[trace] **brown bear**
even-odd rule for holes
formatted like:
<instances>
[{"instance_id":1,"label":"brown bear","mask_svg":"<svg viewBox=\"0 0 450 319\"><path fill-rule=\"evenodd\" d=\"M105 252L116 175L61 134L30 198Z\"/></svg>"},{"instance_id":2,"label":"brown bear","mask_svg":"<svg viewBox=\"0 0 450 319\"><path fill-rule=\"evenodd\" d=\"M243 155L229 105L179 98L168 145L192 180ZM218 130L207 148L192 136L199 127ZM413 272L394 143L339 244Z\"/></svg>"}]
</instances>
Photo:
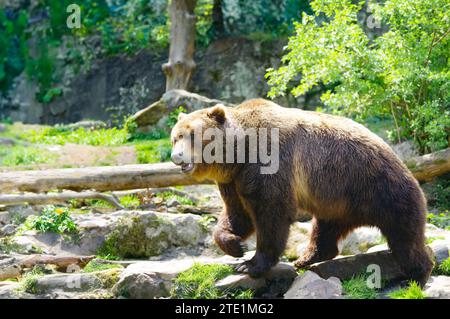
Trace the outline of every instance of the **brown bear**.
<instances>
[{"instance_id":1,"label":"brown bear","mask_svg":"<svg viewBox=\"0 0 450 319\"><path fill-rule=\"evenodd\" d=\"M416 280L422 287L426 282L434 265L425 245L426 201L417 181L403 163L383 140L361 125L347 118L309 111L282 107L265 99L253 99L234 107L217 106L180 115L171 135L173 148L172 159L175 163L181 165L182 171L201 180L208 179L216 181L225 205L214 233L214 238L219 247L227 254L237 257L244 256L243 242L256 231L257 246L255 256L238 267L239 271L246 272L253 277L261 276L277 263L284 250L291 224L307 211L312 217L312 233L309 245L303 255L294 264L300 268L318 262L334 258L338 253L338 242L354 229L361 226L377 226L386 238L393 254L405 275L405 279ZM244 137L246 148L229 157L232 161L205 161L201 152L213 141L222 143L221 137L201 137L200 150L194 146L197 132L203 133L210 128L226 133L252 129L278 129L278 170L270 174L261 174L261 167L265 165L259 158L252 162L248 161L251 151L259 148L250 148L249 138ZM211 154L235 150L216 143L216 149ZM236 162L237 155L246 155L247 162Z\"/></svg>"}]
</instances>

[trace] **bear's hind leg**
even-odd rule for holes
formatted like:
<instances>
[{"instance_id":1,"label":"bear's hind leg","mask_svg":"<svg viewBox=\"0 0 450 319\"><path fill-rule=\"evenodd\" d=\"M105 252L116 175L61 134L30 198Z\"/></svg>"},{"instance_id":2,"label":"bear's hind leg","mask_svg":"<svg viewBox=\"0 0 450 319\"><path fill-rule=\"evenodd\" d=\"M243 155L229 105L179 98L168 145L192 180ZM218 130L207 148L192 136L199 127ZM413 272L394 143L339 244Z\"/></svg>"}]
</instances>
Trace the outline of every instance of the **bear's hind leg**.
<instances>
[{"instance_id":1,"label":"bear's hind leg","mask_svg":"<svg viewBox=\"0 0 450 319\"><path fill-rule=\"evenodd\" d=\"M354 227L347 224L336 221L326 221L313 218L312 223L312 231L309 245L301 257L295 261L294 265L298 268L302 268L317 262L333 259L338 253L338 240L346 236Z\"/></svg>"},{"instance_id":2,"label":"bear's hind leg","mask_svg":"<svg viewBox=\"0 0 450 319\"><path fill-rule=\"evenodd\" d=\"M244 253L244 246L242 241L249 237L254 231L253 223L250 217L243 207L233 184L219 184L219 189L225 205L224 210L219 218L217 226L213 234L214 239L217 244L225 253L234 257L242 257Z\"/></svg>"}]
</instances>

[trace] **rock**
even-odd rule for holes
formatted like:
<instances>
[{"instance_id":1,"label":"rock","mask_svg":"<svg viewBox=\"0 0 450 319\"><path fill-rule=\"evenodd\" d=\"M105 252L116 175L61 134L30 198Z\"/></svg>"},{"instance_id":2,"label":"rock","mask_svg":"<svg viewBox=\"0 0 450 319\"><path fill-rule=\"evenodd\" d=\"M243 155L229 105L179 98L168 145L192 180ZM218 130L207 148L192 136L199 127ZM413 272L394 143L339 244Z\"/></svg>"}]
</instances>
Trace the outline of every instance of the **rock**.
<instances>
[{"instance_id":1,"label":"rock","mask_svg":"<svg viewBox=\"0 0 450 319\"><path fill-rule=\"evenodd\" d=\"M43 249L38 245L36 245L34 241L26 236L16 236L12 237L12 244L14 247L14 252L27 254L30 253L34 253L39 252Z\"/></svg>"},{"instance_id":2,"label":"rock","mask_svg":"<svg viewBox=\"0 0 450 319\"><path fill-rule=\"evenodd\" d=\"M351 256L347 256L314 264L309 267L309 270L313 271L323 278L336 277L342 280L347 280L362 273L367 273L369 265L378 265L380 268L382 280L390 281L396 279L403 279L403 274L398 265L395 261L390 251L385 250L371 253L368 253Z\"/></svg>"},{"instance_id":3,"label":"rock","mask_svg":"<svg viewBox=\"0 0 450 319\"><path fill-rule=\"evenodd\" d=\"M42 276L37 278L34 287L37 294L42 294L57 290L72 292L70 291L89 291L104 288L111 288L117 281L121 272L121 269L111 269L109 270L87 273L59 274Z\"/></svg>"},{"instance_id":4,"label":"rock","mask_svg":"<svg viewBox=\"0 0 450 319\"><path fill-rule=\"evenodd\" d=\"M17 224L21 223L29 216L33 215L37 215L39 213L34 208L28 205L13 205L7 207L7 211L3 212L0 212L0 223L5 224Z\"/></svg>"},{"instance_id":5,"label":"rock","mask_svg":"<svg viewBox=\"0 0 450 319\"><path fill-rule=\"evenodd\" d=\"M450 231L445 230L438 227L432 224L426 224L425 235L428 240L444 240L448 242L450 242Z\"/></svg>"},{"instance_id":6,"label":"rock","mask_svg":"<svg viewBox=\"0 0 450 319\"><path fill-rule=\"evenodd\" d=\"M450 247L449 242L448 242L444 240L438 240L434 241L428 245L432 250L434 254L436 262L439 265L445 260L449 258L449 251Z\"/></svg>"},{"instance_id":7,"label":"rock","mask_svg":"<svg viewBox=\"0 0 450 319\"><path fill-rule=\"evenodd\" d=\"M8 138L6 138L0 137L0 145L3 146L14 146L16 144L15 140Z\"/></svg>"},{"instance_id":8,"label":"rock","mask_svg":"<svg viewBox=\"0 0 450 319\"><path fill-rule=\"evenodd\" d=\"M441 299L450 299L450 277L446 276L432 276L429 280L427 284L425 286L424 292L428 298Z\"/></svg>"},{"instance_id":9,"label":"rock","mask_svg":"<svg viewBox=\"0 0 450 319\"><path fill-rule=\"evenodd\" d=\"M148 211L136 211L134 212L129 212L118 221L113 232L108 235L106 241L112 244L113 248L119 256L130 257L147 257L159 255L163 253L168 249L176 247L194 247L203 244L207 235L207 231L202 225L200 216L189 214L175 214L159 213Z\"/></svg>"},{"instance_id":10,"label":"rock","mask_svg":"<svg viewBox=\"0 0 450 319\"><path fill-rule=\"evenodd\" d=\"M389 247L387 243L383 243L385 244L380 244L372 247L368 249L366 253L370 253L377 252L385 250L389 250Z\"/></svg>"},{"instance_id":11,"label":"rock","mask_svg":"<svg viewBox=\"0 0 450 319\"><path fill-rule=\"evenodd\" d=\"M0 260L0 283L2 279L3 280L12 278L16 278L20 277L22 271L22 267L17 264L17 260L13 257L12 258L8 258Z\"/></svg>"},{"instance_id":12,"label":"rock","mask_svg":"<svg viewBox=\"0 0 450 319\"><path fill-rule=\"evenodd\" d=\"M406 141L398 144L392 145L391 146L392 148L402 161L406 161L412 158L420 155L418 150L413 141Z\"/></svg>"},{"instance_id":13,"label":"rock","mask_svg":"<svg viewBox=\"0 0 450 319\"><path fill-rule=\"evenodd\" d=\"M214 100L200 95L182 90L172 90L165 93L160 100L141 110L135 114L132 118L140 128L155 125L165 116L166 116L171 112L181 106L189 113L195 110L201 109L213 106L217 104L226 104L226 103L218 100Z\"/></svg>"},{"instance_id":14,"label":"rock","mask_svg":"<svg viewBox=\"0 0 450 319\"><path fill-rule=\"evenodd\" d=\"M20 290L19 291L20 285L20 284L16 282L11 282L5 281L7 282L2 282L2 285L0 285L0 299L34 299L37 297L32 294L24 292Z\"/></svg>"},{"instance_id":15,"label":"rock","mask_svg":"<svg viewBox=\"0 0 450 319\"><path fill-rule=\"evenodd\" d=\"M315 273L310 271L306 271L305 273L297 277L292 285L289 289L284 295L284 299L336 299L341 298L342 294L342 287L341 283L339 279L335 277L331 277L326 280L322 278Z\"/></svg>"},{"instance_id":16,"label":"rock","mask_svg":"<svg viewBox=\"0 0 450 319\"><path fill-rule=\"evenodd\" d=\"M16 226L11 224L10 224L3 226L0 230L0 237L5 236L9 236L14 234L16 230Z\"/></svg>"},{"instance_id":17,"label":"rock","mask_svg":"<svg viewBox=\"0 0 450 319\"><path fill-rule=\"evenodd\" d=\"M14 237L14 241L20 248L22 253L31 252L37 249L47 253L56 254L63 254L90 255L97 254L100 249L109 243L115 254L128 257L148 257L162 254L173 248L184 247L189 248L202 246L208 235L208 230L202 224L202 217L190 214L175 214L159 213L152 211L127 211L123 210L107 214L74 214L73 217L80 230L79 234L73 237L49 232L41 233L34 231L24 231L21 236Z\"/></svg>"},{"instance_id":18,"label":"rock","mask_svg":"<svg viewBox=\"0 0 450 319\"><path fill-rule=\"evenodd\" d=\"M67 125L66 127L71 130L76 130L80 128L88 129L89 130L94 130L104 128L108 127L107 126L107 124L105 122L101 121L90 121L84 120L86 121L81 121Z\"/></svg>"},{"instance_id":19,"label":"rock","mask_svg":"<svg viewBox=\"0 0 450 319\"><path fill-rule=\"evenodd\" d=\"M7 128L5 124L0 123L0 133L5 132Z\"/></svg>"},{"instance_id":20,"label":"rock","mask_svg":"<svg viewBox=\"0 0 450 319\"><path fill-rule=\"evenodd\" d=\"M171 198L169 199L168 199L166 204L168 208L169 207L175 207L181 204L179 202L176 198Z\"/></svg>"},{"instance_id":21,"label":"rock","mask_svg":"<svg viewBox=\"0 0 450 319\"><path fill-rule=\"evenodd\" d=\"M372 227L360 227L352 232L343 240L339 243L338 247L342 255L351 255L363 253L367 251L371 247L375 246L381 242L383 237L379 229Z\"/></svg>"},{"instance_id":22,"label":"rock","mask_svg":"<svg viewBox=\"0 0 450 319\"><path fill-rule=\"evenodd\" d=\"M123 271L117 283L112 290L115 295L135 299L150 299L169 296L172 284L172 280L180 273L192 267L195 261L194 259L183 259L185 260L165 261L145 261L132 264Z\"/></svg>"},{"instance_id":23,"label":"rock","mask_svg":"<svg viewBox=\"0 0 450 319\"><path fill-rule=\"evenodd\" d=\"M253 290L256 297L274 298L282 296L289 288L297 275L295 268L291 265L286 263L279 263L272 268L269 272L262 277L258 278L252 278L246 274L233 274L217 282L215 286L222 290L234 289L239 288L244 290L249 289Z\"/></svg>"},{"instance_id":24,"label":"rock","mask_svg":"<svg viewBox=\"0 0 450 319\"><path fill-rule=\"evenodd\" d=\"M295 259L299 257L301 252L306 246L309 242L310 237L306 228L301 225L305 223L296 222L291 225L288 240L286 245L285 254L289 259Z\"/></svg>"}]
</instances>

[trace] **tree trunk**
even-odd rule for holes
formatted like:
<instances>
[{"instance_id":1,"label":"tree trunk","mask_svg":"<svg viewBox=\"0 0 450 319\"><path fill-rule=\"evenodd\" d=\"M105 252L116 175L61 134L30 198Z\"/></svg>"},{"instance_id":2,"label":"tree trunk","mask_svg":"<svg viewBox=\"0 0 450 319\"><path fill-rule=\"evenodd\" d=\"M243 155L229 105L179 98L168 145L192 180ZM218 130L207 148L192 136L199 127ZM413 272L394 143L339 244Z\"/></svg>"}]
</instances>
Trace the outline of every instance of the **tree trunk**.
<instances>
[{"instance_id":1,"label":"tree trunk","mask_svg":"<svg viewBox=\"0 0 450 319\"><path fill-rule=\"evenodd\" d=\"M433 178L450 172L450 148L448 148L443 150L417 157L411 159L406 161L407 166L413 173L416 179L421 182L427 182L432 180Z\"/></svg>"},{"instance_id":2,"label":"tree trunk","mask_svg":"<svg viewBox=\"0 0 450 319\"><path fill-rule=\"evenodd\" d=\"M171 23L169 61L162 66L163 71L166 76L166 92L173 89L179 89L188 90L188 86L191 78L192 73L196 66L193 58L195 50L196 21L194 11L197 0L172 0L169 10Z\"/></svg>"},{"instance_id":3,"label":"tree trunk","mask_svg":"<svg viewBox=\"0 0 450 319\"><path fill-rule=\"evenodd\" d=\"M87 190L108 191L166 187L177 185L190 185L200 183L192 177L182 173L180 168L171 163L160 163L156 164L131 165L81 168L54 169L31 171L16 171L0 173L0 193L5 194L9 192L19 191L26 192L47 192L53 190L69 190L78 191Z\"/></svg>"},{"instance_id":4,"label":"tree trunk","mask_svg":"<svg viewBox=\"0 0 450 319\"><path fill-rule=\"evenodd\" d=\"M212 15L213 21L213 28L214 36L215 38L219 38L223 36L225 32L224 25L224 20L222 8L222 0L214 0L213 11Z\"/></svg>"}]
</instances>

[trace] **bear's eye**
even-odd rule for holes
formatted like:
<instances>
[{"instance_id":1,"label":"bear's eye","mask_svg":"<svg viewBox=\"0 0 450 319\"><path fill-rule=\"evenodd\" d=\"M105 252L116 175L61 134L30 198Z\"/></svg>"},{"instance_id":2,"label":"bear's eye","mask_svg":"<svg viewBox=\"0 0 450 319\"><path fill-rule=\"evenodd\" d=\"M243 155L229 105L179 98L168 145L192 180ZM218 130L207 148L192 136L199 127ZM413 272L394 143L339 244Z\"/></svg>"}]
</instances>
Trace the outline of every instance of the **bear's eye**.
<instances>
[{"instance_id":1,"label":"bear's eye","mask_svg":"<svg viewBox=\"0 0 450 319\"><path fill-rule=\"evenodd\" d=\"M178 137L179 140L183 139L184 136L180 134Z\"/></svg>"}]
</instances>

